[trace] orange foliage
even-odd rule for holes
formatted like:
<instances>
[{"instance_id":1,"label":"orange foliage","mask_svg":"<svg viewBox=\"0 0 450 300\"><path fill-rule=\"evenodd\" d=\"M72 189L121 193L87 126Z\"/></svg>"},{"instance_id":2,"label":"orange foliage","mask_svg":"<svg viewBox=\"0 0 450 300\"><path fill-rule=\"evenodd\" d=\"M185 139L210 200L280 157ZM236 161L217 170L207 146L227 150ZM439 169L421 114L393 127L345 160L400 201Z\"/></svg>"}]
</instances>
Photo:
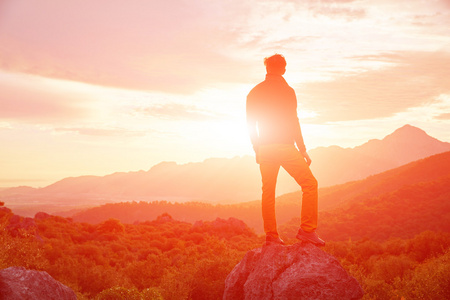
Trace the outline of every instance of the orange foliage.
<instances>
[{"instance_id":1,"label":"orange foliage","mask_svg":"<svg viewBox=\"0 0 450 300\"><path fill-rule=\"evenodd\" d=\"M177 295L171 292L176 286L182 284L181 290L195 299L199 299L206 294L213 298L220 298L223 291L224 278L247 251L259 245L261 241L251 229L241 221L234 219L225 220L220 219L210 222L199 222L194 225L174 220L170 215L164 214L151 221L134 224L122 224L118 219L109 219L97 225L73 222L67 219L52 216L41 220L36 220L39 232L44 240L44 254L49 264L46 270L49 274L75 290L81 295L91 298L105 290L120 286L129 289L135 288L139 291L154 287L159 289L164 299L177 299ZM114 289L107 293L113 293ZM186 276L187 271L190 275Z\"/></svg>"},{"instance_id":2,"label":"orange foliage","mask_svg":"<svg viewBox=\"0 0 450 300\"><path fill-rule=\"evenodd\" d=\"M361 200L331 211L324 211L319 213L319 223L318 232L326 241L353 240L368 238L380 241L396 237L411 238L416 234L428 230L450 232L450 184L450 175L433 181L404 186L393 192L384 194L380 196L370 197ZM294 219L281 226L280 232L281 236L294 237L300 223L300 219Z\"/></svg>"},{"instance_id":3,"label":"orange foliage","mask_svg":"<svg viewBox=\"0 0 450 300\"><path fill-rule=\"evenodd\" d=\"M0 230L0 241L7 246L0 249L0 267L4 268L13 265L22 265L30 268L46 270L51 276L75 290L79 299L148 299L214 299L221 299L223 292L225 278L247 251L261 245L264 239L258 236L241 221L234 219L196 222L192 224L175 220L168 214L162 214L154 220L133 224L124 224L116 219L110 219L98 224L78 223L68 219L52 216L35 220L38 233L44 242L38 243L35 236L23 231L23 235L12 237L6 230ZM382 242L367 238L356 241L329 241L324 249L339 259L341 263L361 284L366 292L365 299L412 299L430 295L435 299L441 299L448 294L450 263L450 233L425 231L409 239L391 238ZM6 222L12 216L11 212L3 211L2 229L6 228ZM345 226L336 222L335 226Z\"/></svg>"},{"instance_id":4,"label":"orange foliage","mask_svg":"<svg viewBox=\"0 0 450 300\"><path fill-rule=\"evenodd\" d=\"M117 219L124 223L132 224L140 221L153 220L167 213L175 219L193 223L200 220L207 221L213 221L217 218L227 219L231 217L242 220L249 226L259 233L263 232L261 212L261 201L254 201L228 205L220 204L212 204L196 202L178 203L173 203L165 201L154 201L152 202L133 202L111 203L85 210L74 215L73 219L78 222L99 223L111 218ZM280 224L286 222L295 217L300 215L301 207L301 193L296 192L278 197L276 205L277 213L277 219Z\"/></svg>"},{"instance_id":5,"label":"orange foliage","mask_svg":"<svg viewBox=\"0 0 450 300\"><path fill-rule=\"evenodd\" d=\"M450 280L448 276L450 269L450 233L438 233L430 231L425 231L411 239L404 240L396 238L381 242L376 242L368 239L355 242L330 242L326 245L325 250L338 258L343 266L360 282L365 292L364 299L412 299L445 299L449 294Z\"/></svg>"}]
</instances>

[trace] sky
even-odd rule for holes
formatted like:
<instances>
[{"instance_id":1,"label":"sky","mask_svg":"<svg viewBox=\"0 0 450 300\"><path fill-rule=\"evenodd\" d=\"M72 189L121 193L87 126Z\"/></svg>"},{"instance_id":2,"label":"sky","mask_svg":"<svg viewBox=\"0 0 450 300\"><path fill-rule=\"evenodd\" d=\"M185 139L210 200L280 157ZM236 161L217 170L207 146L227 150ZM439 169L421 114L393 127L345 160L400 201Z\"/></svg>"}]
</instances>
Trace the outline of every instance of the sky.
<instances>
[{"instance_id":1,"label":"sky","mask_svg":"<svg viewBox=\"0 0 450 300\"><path fill-rule=\"evenodd\" d=\"M439 140L450 142L450 6L450 0L324 0L320 1L268 0L132 0L128 1L110 0L1 0L0 9L0 187L21 186L43 187L66 177L146 170L163 161L174 161L180 164L202 161L211 157L233 157L253 154L245 123L245 103L248 92L266 76L263 58L280 52L288 60L285 78L297 93L299 116L307 149L333 145L352 148L371 139L381 139L406 123L417 126Z\"/></svg>"}]
</instances>

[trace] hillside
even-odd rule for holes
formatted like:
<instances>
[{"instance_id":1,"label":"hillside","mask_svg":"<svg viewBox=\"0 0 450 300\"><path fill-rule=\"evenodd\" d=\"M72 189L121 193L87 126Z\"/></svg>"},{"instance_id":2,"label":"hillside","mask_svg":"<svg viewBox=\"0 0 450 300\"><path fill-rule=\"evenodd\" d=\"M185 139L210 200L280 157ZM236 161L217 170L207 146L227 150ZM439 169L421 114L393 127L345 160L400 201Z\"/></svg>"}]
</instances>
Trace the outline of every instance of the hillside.
<instances>
[{"instance_id":1,"label":"hillside","mask_svg":"<svg viewBox=\"0 0 450 300\"><path fill-rule=\"evenodd\" d=\"M43 270L75 291L78 299L165 299L169 300L188 299L221 299L225 287L224 281L235 265L252 249L261 247L265 236L258 236L241 221L236 219L217 219L211 222L197 222L193 224L177 221L167 214L159 215L155 220L131 224L122 224L119 220L109 219L98 224L77 223L72 220L41 213L34 218L20 218L0 203L0 240L3 246L0 250L0 269L12 266L21 266L31 269ZM369 299L446 299L448 294L448 276L450 269L450 233L425 231L409 239L391 239L382 242L371 240L334 242L329 241L323 250L335 256L346 270L359 281ZM290 240L289 244L299 242Z\"/></svg>"},{"instance_id":2,"label":"hillside","mask_svg":"<svg viewBox=\"0 0 450 300\"><path fill-rule=\"evenodd\" d=\"M350 182L345 184L324 188L320 190L320 199L319 208L323 210L332 208L348 201L360 201L398 190L404 186L424 182L433 181L450 175L450 152L446 152L440 154L434 155L376 175L370 176L363 180Z\"/></svg>"},{"instance_id":3,"label":"hillside","mask_svg":"<svg viewBox=\"0 0 450 300\"><path fill-rule=\"evenodd\" d=\"M207 221L211 221L217 218L227 218L231 217L244 220L246 224L260 234L262 231L261 206L260 201L254 201L237 204L230 204L226 205L197 202L175 203L164 201L142 202L132 202L110 203L82 211L71 215L72 219L77 222L85 222L95 224L103 221L109 218L115 218L121 220L121 222L130 224L139 221L151 220L164 213L168 213L176 219L181 221L193 223L199 220ZM281 222L286 222L296 216L296 212L300 211L301 207L301 195L296 194L288 194L278 197L276 202L278 220ZM70 216L68 213L63 216Z\"/></svg>"},{"instance_id":4,"label":"hillside","mask_svg":"<svg viewBox=\"0 0 450 300\"><path fill-rule=\"evenodd\" d=\"M323 238L330 241L359 240L366 238L377 240L386 240L393 237L404 238L410 238L422 231L450 232L450 175L433 181L407 185L395 191L366 199L360 202L355 202L331 211L325 211L320 214L320 222L318 231ZM300 220L296 218L281 226L280 234L287 236L292 236L296 234Z\"/></svg>"},{"instance_id":5,"label":"hillside","mask_svg":"<svg viewBox=\"0 0 450 300\"><path fill-rule=\"evenodd\" d=\"M383 201L388 202L401 212L410 209L421 207L423 213L429 219L426 223L442 222L442 218L435 218L436 212L444 213L449 211L450 196L448 193L450 186L448 179L450 175L450 151L426 158L380 174L372 176L364 180L349 183L329 188L319 189L319 202L321 210L320 219L320 232L326 230L327 218L334 220L331 224L341 224L340 215L343 214L343 209L371 211L376 215L377 211L373 206L384 207ZM223 218L234 217L240 219L260 233L262 232L262 225L260 201L255 201L237 204L223 205L216 205L196 202L182 203L158 202L136 202L108 204L83 211L72 216L74 220L80 222L98 223L109 218L116 218L125 223L150 220L165 212L182 221L191 222L198 220L213 220L218 217ZM298 216L301 209L301 192L295 192L278 197L276 202L277 220L280 225ZM413 201L421 201L429 206L416 205L408 200L408 192L423 197ZM348 238L351 234L346 228L342 234ZM416 216L411 212L409 217L415 220L422 217ZM352 226L353 222L347 219L346 226ZM390 211L383 211L384 215L391 216ZM353 218L358 217L353 214L348 213ZM295 223L296 229L299 223L297 219ZM355 204L357 208L348 208ZM382 199L380 204L375 199ZM421 211L414 210L418 215ZM401 223L395 226L403 226ZM291 231L290 236L294 236ZM417 233L422 231L413 231Z\"/></svg>"},{"instance_id":6,"label":"hillside","mask_svg":"<svg viewBox=\"0 0 450 300\"><path fill-rule=\"evenodd\" d=\"M37 189L21 187L0 191L0 200L4 202L17 213L29 216L40 210L52 212L102 204L110 202L137 201L164 201L177 202L196 201L212 203L236 203L259 199L261 187L259 169L252 156L229 158L211 158L202 162L179 165L173 162L163 162L146 171L116 173L104 176L83 176L64 179L44 188ZM450 143L441 142L429 136L420 129L406 124L381 140L372 140L358 147L345 149L337 146L310 150L310 155L313 160L312 169L321 187L325 187L367 177L434 154L450 150ZM277 187L277 196L300 190L297 184L281 169ZM324 199L322 203L323 207L331 206L333 201L341 202L341 196L333 199Z\"/></svg>"},{"instance_id":7,"label":"hillside","mask_svg":"<svg viewBox=\"0 0 450 300\"><path fill-rule=\"evenodd\" d=\"M445 152L369 178L365 180L329 189L324 197L324 200L342 196L343 205L331 210L321 211L320 216L319 232L324 239L336 241L352 239L357 240L364 238L368 238L376 240L384 240L395 237L410 238L419 232L428 230L435 231L450 232L450 152ZM298 228L299 219L295 218L282 226L281 231L283 235L290 236L295 235Z\"/></svg>"}]
</instances>

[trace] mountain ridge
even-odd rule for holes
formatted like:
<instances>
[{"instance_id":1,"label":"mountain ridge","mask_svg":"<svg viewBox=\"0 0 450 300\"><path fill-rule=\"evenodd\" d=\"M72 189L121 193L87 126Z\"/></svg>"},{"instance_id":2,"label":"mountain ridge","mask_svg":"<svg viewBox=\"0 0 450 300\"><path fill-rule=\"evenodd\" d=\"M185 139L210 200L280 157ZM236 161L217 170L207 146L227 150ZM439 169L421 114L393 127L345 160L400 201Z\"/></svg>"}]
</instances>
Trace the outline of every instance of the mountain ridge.
<instances>
[{"instance_id":1,"label":"mountain ridge","mask_svg":"<svg viewBox=\"0 0 450 300\"><path fill-rule=\"evenodd\" d=\"M382 139L372 139L361 145L351 148L342 148L338 146L332 146L312 149L309 153L313 161L312 169L319 181L319 185L323 187L330 186L364 178L408 163L423 158L450 150L450 143L446 142L442 142L430 136L421 129L407 124L397 129L392 133L386 136ZM331 165L333 168L326 167ZM356 165L359 167L351 167Z\"/></svg>"},{"instance_id":2,"label":"mountain ridge","mask_svg":"<svg viewBox=\"0 0 450 300\"><path fill-rule=\"evenodd\" d=\"M354 219L372 209L375 213L379 204L377 199L385 199L393 205L403 207L408 199L416 196L423 200L429 195L428 206L424 206L426 201L420 205L428 216L440 213L447 213L450 203L441 199L450 193L450 151L434 155L382 173L357 181L319 190L319 223L320 230L330 231L334 229L326 225L339 220L341 211L345 212L356 205L361 207L361 203L368 203L364 209L358 209L358 213L352 213ZM208 221L217 218L227 218L232 217L240 219L260 234L262 230L261 206L260 201L252 201L243 203L223 205L196 202L180 203L157 202L144 202L110 203L70 215L77 222L99 223L109 218L119 219L124 223L133 223L139 221L151 220L164 213L168 213L176 219L188 222L194 222L200 220ZM276 202L277 221L280 226L298 217L301 210L301 192L294 192L277 197ZM351 227L352 223L350 219L346 223L350 228L338 232L341 236L347 232L352 232ZM297 230L300 223L298 219L295 226L293 230ZM434 221L425 222L431 224L440 218L433 217ZM414 209L407 206L403 210ZM296 236L291 231L289 236ZM420 219L417 215L412 219ZM341 216L346 218L347 213ZM419 189L415 193L413 189ZM389 204L383 203L383 207ZM392 212L386 215L392 216ZM402 224L396 224L398 228Z\"/></svg>"},{"instance_id":3,"label":"mountain ridge","mask_svg":"<svg viewBox=\"0 0 450 300\"><path fill-rule=\"evenodd\" d=\"M25 203L35 202L48 205L57 203L60 207L64 205L81 206L96 205L109 202L130 201L150 201L163 200L176 202L197 201L215 203L236 203L259 199L261 186L258 166L252 156L230 158L209 158L202 162L190 163L180 165L174 162L162 162L153 166L147 171L119 172L101 176L89 175L65 178L46 187L37 189L25 187L17 187L0 191L0 200L6 202L9 207L19 206ZM425 131L410 125L405 125L380 140L374 139L354 148L342 148L338 146L321 147L310 150L309 153L313 161L311 168L319 182L319 187L328 187L364 178L434 154L450 150L450 143L440 141L428 135ZM277 196L300 190L293 179L281 169L277 186Z\"/></svg>"}]
</instances>

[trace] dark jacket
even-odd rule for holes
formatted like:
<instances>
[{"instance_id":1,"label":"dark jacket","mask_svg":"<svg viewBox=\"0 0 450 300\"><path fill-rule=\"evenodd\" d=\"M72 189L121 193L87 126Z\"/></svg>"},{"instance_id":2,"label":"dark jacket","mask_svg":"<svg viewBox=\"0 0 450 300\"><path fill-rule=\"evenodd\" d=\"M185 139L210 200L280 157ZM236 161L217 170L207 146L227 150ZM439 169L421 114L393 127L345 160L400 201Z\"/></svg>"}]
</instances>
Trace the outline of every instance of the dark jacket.
<instances>
[{"instance_id":1,"label":"dark jacket","mask_svg":"<svg viewBox=\"0 0 450 300\"><path fill-rule=\"evenodd\" d=\"M255 150L261 145L274 144L297 144L299 151L306 151L297 114L297 100L295 92L287 83L281 75L267 74L265 80L254 87L247 96L246 110L247 116L247 122L249 127L251 140Z\"/></svg>"}]
</instances>

